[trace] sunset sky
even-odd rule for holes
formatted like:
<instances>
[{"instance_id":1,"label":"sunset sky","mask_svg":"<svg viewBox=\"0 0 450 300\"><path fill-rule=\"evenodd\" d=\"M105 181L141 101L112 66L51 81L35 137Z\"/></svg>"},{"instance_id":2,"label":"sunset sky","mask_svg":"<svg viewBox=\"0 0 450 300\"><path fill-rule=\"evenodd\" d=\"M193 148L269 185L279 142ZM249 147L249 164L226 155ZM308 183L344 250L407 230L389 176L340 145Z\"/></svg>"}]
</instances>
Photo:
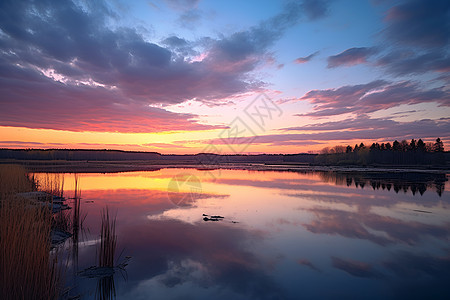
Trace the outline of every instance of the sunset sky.
<instances>
[{"instance_id":1,"label":"sunset sky","mask_svg":"<svg viewBox=\"0 0 450 300\"><path fill-rule=\"evenodd\" d=\"M0 5L0 148L64 148L115 149L177 153L215 152L220 153L286 153L315 152L329 145L422 138L430 142L440 136L448 150L450 144L450 0L397 1L379 0L229 1L184 0L144 1L111 0L107 1L35 1L1 0Z\"/></svg>"}]
</instances>

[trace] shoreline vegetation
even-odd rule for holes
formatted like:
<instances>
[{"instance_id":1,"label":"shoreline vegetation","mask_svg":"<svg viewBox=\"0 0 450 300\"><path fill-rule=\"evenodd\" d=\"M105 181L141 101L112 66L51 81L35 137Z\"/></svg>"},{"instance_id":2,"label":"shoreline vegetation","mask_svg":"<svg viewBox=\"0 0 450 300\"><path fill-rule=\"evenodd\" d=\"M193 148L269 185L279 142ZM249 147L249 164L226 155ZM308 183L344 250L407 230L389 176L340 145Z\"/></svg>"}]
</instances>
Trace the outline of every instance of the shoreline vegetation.
<instances>
[{"instance_id":1,"label":"shoreline vegetation","mask_svg":"<svg viewBox=\"0 0 450 300\"><path fill-rule=\"evenodd\" d=\"M116 216L111 217L107 206L102 210L101 217L100 246L97 250L98 255L98 266L92 266L83 270L78 270L78 237L84 218L80 217L80 190L78 186L78 178L75 174L75 187L73 201L74 206L73 213L66 213L66 208L62 208L64 200L64 177L60 174L49 173L38 177L23 166L15 165L0 164L0 299L10 300L21 299L79 299L76 285L66 286L67 280L67 273L70 263L74 266L74 276L97 278L96 299L111 299L115 298L114 273L119 271L126 274L125 268L130 257L125 257L122 262L114 264L116 257L117 236L115 231L116 223ZM72 249L61 247L71 237ZM72 260L68 257L72 250ZM62 207L55 211L58 206Z\"/></svg>"},{"instance_id":2,"label":"shoreline vegetation","mask_svg":"<svg viewBox=\"0 0 450 300\"><path fill-rule=\"evenodd\" d=\"M155 152L143 152L116 150L47 149L0 149L0 164L18 164L22 165L32 172L77 173L86 173L101 172L108 173L132 171L150 171L165 168L191 168L207 170L220 169L242 169L268 171L330 171L399 172L403 170L418 172L448 172L450 168L450 151L444 151L443 142L438 138L435 143L424 143L422 139L389 143L373 143L370 147L361 143L354 146L338 146L322 149L321 154L264 154L246 155L242 154L222 155L211 153L205 153L181 155L162 154Z\"/></svg>"},{"instance_id":3,"label":"shoreline vegetation","mask_svg":"<svg viewBox=\"0 0 450 300\"><path fill-rule=\"evenodd\" d=\"M409 142L404 139L400 142L396 140L392 143L374 143L369 147L363 143L357 144L353 147L349 145L345 146L337 146L330 148L323 148L321 154L316 157L315 163L322 165L335 165L390 166L394 165L401 166L431 166L435 167L444 166L448 163L449 153L444 152L444 145L440 138L437 138L435 143L424 143L421 139L417 140L413 139Z\"/></svg>"},{"instance_id":4,"label":"shoreline vegetation","mask_svg":"<svg viewBox=\"0 0 450 300\"><path fill-rule=\"evenodd\" d=\"M3 163L12 163L24 166L29 172L42 173L114 173L125 172L148 171L156 171L168 168L194 169L208 171L221 169L226 170L274 171L303 172L354 172L397 173L407 172L420 173L445 173L450 174L450 165L432 165L428 166L424 165L392 165L388 166L384 165L373 166L343 165L320 165L288 163L225 163L213 165L205 165L180 163L176 162L171 164L154 163L146 161L69 161L71 162L63 161L4 161L0 160L0 165Z\"/></svg>"},{"instance_id":5,"label":"shoreline vegetation","mask_svg":"<svg viewBox=\"0 0 450 300\"><path fill-rule=\"evenodd\" d=\"M21 166L13 165L0 165L0 299L58 299L62 291L63 274L61 266L58 262L58 252L52 249L52 238L53 216L52 211L36 202L25 197L21 197L19 193L31 193L38 189L59 192L54 188L60 186L58 182L50 181L44 183L38 182ZM51 194L47 194L52 198Z\"/></svg>"}]
</instances>

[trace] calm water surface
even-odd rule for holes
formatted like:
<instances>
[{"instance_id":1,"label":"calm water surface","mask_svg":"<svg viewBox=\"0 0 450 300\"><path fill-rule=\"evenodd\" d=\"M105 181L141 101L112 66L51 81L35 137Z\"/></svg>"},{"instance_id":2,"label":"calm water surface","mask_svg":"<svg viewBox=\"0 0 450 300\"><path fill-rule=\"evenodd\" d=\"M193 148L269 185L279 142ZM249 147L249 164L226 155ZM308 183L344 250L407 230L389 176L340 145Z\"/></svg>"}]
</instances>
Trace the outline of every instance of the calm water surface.
<instances>
[{"instance_id":1,"label":"calm water surface","mask_svg":"<svg viewBox=\"0 0 450 300\"><path fill-rule=\"evenodd\" d=\"M69 260L68 283L72 288L70 296L79 295L83 299L112 297L115 293L118 299L450 299L450 210L449 183L444 176L414 175L265 172L239 170L205 171L189 169L163 169L158 171L109 174L78 174L78 185L81 189L81 202L80 211L82 226L77 238L68 239L63 246ZM116 231L118 240L117 261L123 260L125 256L131 256L125 275L118 271L109 282L75 276L76 272L96 264L96 252L98 248L102 209L107 206L117 216ZM75 174L64 174L66 196L73 196ZM204 214L224 216L220 221L204 221Z\"/></svg>"}]
</instances>

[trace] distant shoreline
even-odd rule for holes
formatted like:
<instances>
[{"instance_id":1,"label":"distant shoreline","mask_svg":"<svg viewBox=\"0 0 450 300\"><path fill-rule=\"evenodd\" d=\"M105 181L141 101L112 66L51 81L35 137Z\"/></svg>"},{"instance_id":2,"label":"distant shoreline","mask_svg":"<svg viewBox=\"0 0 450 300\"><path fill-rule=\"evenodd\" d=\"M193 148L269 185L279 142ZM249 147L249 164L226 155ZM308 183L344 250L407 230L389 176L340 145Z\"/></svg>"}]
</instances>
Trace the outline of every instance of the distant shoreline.
<instances>
[{"instance_id":1,"label":"distant shoreline","mask_svg":"<svg viewBox=\"0 0 450 300\"><path fill-rule=\"evenodd\" d=\"M365 163L359 163L328 160L329 155L319 155L302 153L294 154L263 154L247 155L243 154L223 155L212 153L205 153L178 155L171 155L152 152L139 152L112 150L50 149L0 149L0 164L19 164L24 166L32 172L75 173L107 173L137 171L149 171L167 168L216 169L239 169L259 171L289 171L298 172L319 171L326 172L330 171L345 172L385 172L394 173L405 172L428 173L450 173L450 152L442 152L441 163L437 160L428 160L434 163L424 163L410 164L401 160L395 164L369 162Z\"/></svg>"},{"instance_id":2,"label":"distant shoreline","mask_svg":"<svg viewBox=\"0 0 450 300\"><path fill-rule=\"evenodd\" d=\"M331 166L316 165L310 164L289 162L265 163L242 162L238 163L203 164L183 161L145 161L141 160L135 161L89 161L85 160L81 161L43 160L26 160L0 159L0 164L19 164L25 167L31 172L66 173L110 173L140 171L154 171L167 168L177 168L207 170L227 169L234 170L273 171L308 172L345 172L400 173L404 172L413 173L421 173L450 174L450 169L445 167L440 168L435 166Z\"/></svg>"}]
</instances>

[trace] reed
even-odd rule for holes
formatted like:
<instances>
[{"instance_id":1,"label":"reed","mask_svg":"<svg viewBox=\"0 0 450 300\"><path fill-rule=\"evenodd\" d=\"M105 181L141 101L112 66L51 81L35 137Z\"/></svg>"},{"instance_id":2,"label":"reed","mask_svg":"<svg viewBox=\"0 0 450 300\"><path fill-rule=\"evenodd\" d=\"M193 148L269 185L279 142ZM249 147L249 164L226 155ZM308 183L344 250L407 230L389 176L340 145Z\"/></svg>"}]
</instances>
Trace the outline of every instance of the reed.
<instances>
[{"instance_id":1,"label":"reed","mask_svg":"<svg viewBox=\"0 0 450 300\"><path fill-rule=\"evenodd\" d=\"M32 191L35 185L24 168L17 166L0 165L0 299L57 299L60 291L62 278L56 254L51 252L50 237L52 221L52 215L49 210L33 204L30 200L15 196L18 193Z\"/></svg>"},{"instance_id":2,"label":"reed","mask_svg":"<svg viewBox=\"0 0 450 300\"><path fill-rule=\"evenodd\" d=\"M99 300L112 300L116 298L114 276L106 276L108 277L103 277L98 279L97 283L96 292L96 296L95 298Z\"/></svg>"},{"instance_id":3,"label":"reed","mask_svg":"<svg viewBox=\"0 0 450 300\"><path fill-rule=\"evenodd\" d=\"M28 192L32 191L35 187L35 183L29 178L28 174L25 169L21 166L17 165L0 165L0 198L4 199L3 198L7 196L14 195L20 192Z\"/></svg>"},{"instance_id":4,"label":"reed","mask_svg":"<svg viewBox=\"0 0 450 300\"><path fill-rule=\"evenodd\" d=\"M110 218L109 210L107 206L106 208L102 210L102 214L101 215L102 219L101 232L101 238L99 256L99 267L109 267L114 268L114 260L117 242L117 237L115 231L116 222L116 218Z\"/></svg>"},{"instance_id":5,"label":"reed","mask_svg":"<svg viewBox=\"0 0 450 300\"><path fill-rule=\"evenodd\" d=\"M78 175L75 175L75 184L74 197L68 199L72 199L72 210L62 210L53 215L53 228L55 228L72 234L72 239L77 246L78 242L78 235L81 228L84 220L86 216L81 217L81 190L78 183ZM58 178L64 178L63 176ZM51 199L48 200L51 201Z\"/></svg>"},{"instance_id":6,"label":"reed","mask_svg":"<svg viewBox=\"0 0 450 300\"><path fill-rule=\"evenodd\" d=\"M81 190L79 186L79 178L77 174L75 174L75 187L73 200L73 204L72 225L72 233L74 240L78 241L78 236L80 228L82 227L82 223L84 219L85 218L81 219Z\"/></svg>"},{"instance_id":7,"label":"reed","mask_svg":"<svg viewBox=\"0 0 450 300\"><path fill-rule=\"evenodd\" d=\"M47 173L43 174L39 174L39 178L36 183L37 187L40 191L43 191L55 196L63 197L64 185L64 175L55 173Z\"/></svg>"},{"instance_id":8,"label":"reed","mask_svg":"<svg viewBox=\"0 0 450 300\"><path fill-rule=\"evenodd\" d=\"M116 217L110 219L109 209L107 207L102 210L101 217L102 217L101 234L101 239L99 253L98 257L99 261L99 267L106 267L114 269L114 260L116 249L117 241L117 237L115 231L116 221ZM96 293L96 299L103 300L110 300L115 299L116 295L115 290L114 275L103 277L98 279Z\"/></svg>"}]
</instances>

